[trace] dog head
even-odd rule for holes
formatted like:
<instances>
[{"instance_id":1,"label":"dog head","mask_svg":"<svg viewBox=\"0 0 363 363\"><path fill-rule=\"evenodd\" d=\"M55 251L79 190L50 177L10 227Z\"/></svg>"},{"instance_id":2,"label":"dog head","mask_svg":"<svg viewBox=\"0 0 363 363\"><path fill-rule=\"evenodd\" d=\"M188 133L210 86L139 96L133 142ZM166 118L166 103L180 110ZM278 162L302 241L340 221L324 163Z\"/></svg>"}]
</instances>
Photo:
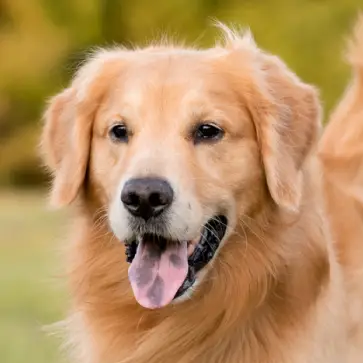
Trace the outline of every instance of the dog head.
<instances>
[{"instance_id":1,"label":"dog head","mask_svg":"<svg viewBox=\"0 0 363 363\"><path fill-rule=\"evenodd\" d=\"M265 53L258 48L249 34L241 36L222 26L226 38L224 44L205 50L186 49L170 46L151 47L131 51L120 49L98 52L81 67L69 88L52 99L45 115L45 125L42 142L46 162L54 174L52 201L59 206L69 204L78 196L81 200L87 198L84 186L96 197L98 204L107 209L110 228L119 240L125 243L130 264L129 278L136 298L141 305L150 308L161 307L176 299L186 296L208 271L221 248L238 228L242 218L251 218L266 205L272 205L288 213L298 213L302 194L302 165L317 137L319 125L319 106L315 89L301 82L278 58Z\"/></svg>"}]
</instances>

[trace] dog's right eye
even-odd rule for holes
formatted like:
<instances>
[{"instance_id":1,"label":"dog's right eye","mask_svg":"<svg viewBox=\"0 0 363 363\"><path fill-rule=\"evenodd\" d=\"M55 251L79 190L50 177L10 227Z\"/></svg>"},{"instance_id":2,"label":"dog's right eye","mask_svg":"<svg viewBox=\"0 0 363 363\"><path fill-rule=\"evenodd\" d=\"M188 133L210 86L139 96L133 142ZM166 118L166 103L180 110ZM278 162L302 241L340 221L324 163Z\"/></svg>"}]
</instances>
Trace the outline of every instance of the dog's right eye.
<instances>
[{"instance_id":1,"label":"dog's right eye","mask_svg":"<svg viewBox=\"0 0 363 363\"><path fill-rule=\"evenodd\" d=\"M124 124L117 124L112 126L109 132L110 137L113 141L118 142L128 142L129 134L127 128Z\"/></svg>"}]
</instances>

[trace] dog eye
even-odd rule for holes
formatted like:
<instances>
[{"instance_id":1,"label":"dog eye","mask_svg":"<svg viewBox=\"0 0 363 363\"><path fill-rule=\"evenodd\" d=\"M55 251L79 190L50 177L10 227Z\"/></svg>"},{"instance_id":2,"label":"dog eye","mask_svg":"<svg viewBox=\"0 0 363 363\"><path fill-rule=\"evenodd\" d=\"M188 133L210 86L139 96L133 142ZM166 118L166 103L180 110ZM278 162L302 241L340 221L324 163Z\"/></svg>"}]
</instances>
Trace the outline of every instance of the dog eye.
<instances>
[{"instance_id":1,"label":"dog eye","mask_svg":"<svg viewBox=\"0 0 363 363\"><path fill-rule=\"evenodd\" d=\"M206 142L217 141L219 140L223 137L224 133L223 129L222 129L218 126L212 123L207 123L203 124L199 124L194 133L194 143L197 144L202 142Z\"/></svg>"},{"instance_id":2,"label":"dog eye","mask_svg":"<svg viewBox=\"0 0 363 363\"><path fill-rule=\"evenodd\" d=\"M128 131L126 126L123 124L117 124L113 126L112 126L109 132L110 137L113 141L120 142L127 142L129 137Z\"/></svg>"}]
</instances>

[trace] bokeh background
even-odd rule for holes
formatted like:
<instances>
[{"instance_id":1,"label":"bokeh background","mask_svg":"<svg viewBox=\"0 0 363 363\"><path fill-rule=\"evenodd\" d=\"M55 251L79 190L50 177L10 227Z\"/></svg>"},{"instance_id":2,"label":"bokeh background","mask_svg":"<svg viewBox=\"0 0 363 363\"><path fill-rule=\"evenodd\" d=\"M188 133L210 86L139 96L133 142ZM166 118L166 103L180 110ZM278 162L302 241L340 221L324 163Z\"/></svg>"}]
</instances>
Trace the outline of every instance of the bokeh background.
<instances>
[{"instance_id":1,"label":"bokeh background","mask_svg":"<svg viewBox=\"0 0 363 363\"><path fill-rule=\"evenodd\" d=\"M144 43L165 33L203 46L211 45L217 31L210 26L212 17L251 28L258 43L264 48L281 56L299 76L320 87L326 116L339 97L349 77L349 69L343 61L344 39L356 17L359 6L363 7L362 0L69 0L0 0L0 363L59 363L63 360L57 349L58 340L47 337L41 327L62 318L67 305L65 289L58 278L62 269L58 252L63 243L62 237L68 217L62 212L52 212L46 209L45 193L48 181L37 155L37 146L41 124L41 115L46 99L66 86L72 74L89 49L99 45Z\"/></svg>"}]
</instances>

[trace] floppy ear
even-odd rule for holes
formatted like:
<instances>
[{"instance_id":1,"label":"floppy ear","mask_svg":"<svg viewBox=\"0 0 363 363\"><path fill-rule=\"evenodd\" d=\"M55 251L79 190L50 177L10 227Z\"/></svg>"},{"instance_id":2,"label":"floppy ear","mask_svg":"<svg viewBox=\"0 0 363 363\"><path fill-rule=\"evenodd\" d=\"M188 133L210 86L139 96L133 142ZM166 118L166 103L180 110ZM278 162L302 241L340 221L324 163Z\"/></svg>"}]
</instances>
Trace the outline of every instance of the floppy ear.
<instances>
[{"instance_id":1,"label":"floppy ear","mask_svg":"<svg viewBox=\"0 0 363 363\"><path fill-rule=\"evenodd\" d=\"M44 115L45 123L42 136L41 147L44 161L53 173L53 183L51 193L51 204L58 207L70 204L76 198L85 178L89 156L93 121L95 114L107 87L120 69L120 59L123 53L122 51L102 51L97 54L80 69L70 87L59 94L52 99Z\"/></svg>"},{"instance_id":2,"label":"floppy ear","mask_svg":"<svg viewBox=\"0 0 363 363\"><path fill-rule=\"evenodd\" d=\"M260 147L269 192L277 205L289 211L295 212L299 210L303 189L303 180L302 169L305 159L316 143L321 125L320 118L321 111L317 92L314 87L303 83L298 78L278 57L272 56L260 50L257 46L250 31L241 32L230 28L220 23L216 25L222 30L224 39L223 47L233 59L229 64L228 72L233 75L233 83L243 95L244 102L246 102L254 120L258 140Z\"/></svg>"},{"instance_id":3,"label":"floppy ear","mask_svg":"<svg viewBox=\"0 0 363 363\"><path fill-rule=\"evenodd\" d=\"M75 199L82 184L85 176L88 160L91 132L92 120L88 120L89 112L85 113L82 109L82 103L77 103L77 95L74 88L69 88L53 98L50 103L44 115L45 121L42 138L42 149L44 159L47 165L53 172L54 176L51 194L51 204L55 206L61 206L69 204Z\"/></svg>"},{"instance_id":4,"label":"floppy ear","mask_svg":"<svg viewBox=\"0 0 363 363\"><path fill-rule=\"evenodd\" d=\"M299 209L303 188L302 181L302 167L305 159L316 142L320 127L320 107L317 92L313 87L302 83L278 58L260 52L261 59L260 68L257 72L256 97L250 101L254 118L264 166L268 188L273 199L277 205L287 210L295 212Z\"/></svg>"}]
</instances>

